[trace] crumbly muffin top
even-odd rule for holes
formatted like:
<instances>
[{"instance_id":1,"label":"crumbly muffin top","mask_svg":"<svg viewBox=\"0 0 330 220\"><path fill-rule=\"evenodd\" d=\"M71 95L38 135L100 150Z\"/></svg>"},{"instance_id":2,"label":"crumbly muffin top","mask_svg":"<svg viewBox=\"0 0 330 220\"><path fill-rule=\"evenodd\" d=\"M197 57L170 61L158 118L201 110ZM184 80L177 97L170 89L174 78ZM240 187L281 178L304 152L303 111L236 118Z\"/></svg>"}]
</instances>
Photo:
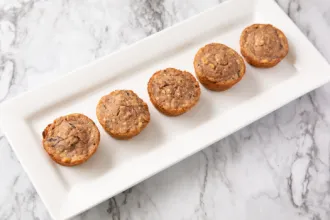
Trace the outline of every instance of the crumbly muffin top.
<instances>
[{"instance_id":1,"label":"crumbly muffin top","mask_svg":"<svg viewBox=\"0 0 330 220\"><path fill-rule=\"evenodd\" d=\"M132 91L130 90L117 90L112 92L108 95L102 97L98 104L97 111L98 118L100 122L104 126L106 130L112 133L122 135L126 134L139 132L141 130L147 125L150 120L150 115L147 104Z\"/></svg>"},{"instance_id":2,"label":"crumbly muffin top","mask_svg":"<svg viewBox=\"0 0 330 220\"><path fill-rule=\"evenodd\" d=\"M199 100L200 94L200 88L198 83L192 74L188 72L182 71L173 68L169 68L164 70L159 71L152 76L149 82L149 92L153 97L154 101L160 106L165 109L177 110L191 107L193 105Z\"/></svg>"},{"instance_id":3,"label":"crumbly muffin top","mask_svg":"<svg viewBox=\"0 0 330 220\"><path fill-rule=\"evenodd\" d=\"M69 114L71 115L64 116L57 119L44 130L43 135L43 142L44 146L48 153L52 155L63 163L74 163L84 158L88 158L92 154L93 154L99 143L100 134L98 129L92 120L85 116L81 114Z\"/></svg>"},{"instance_id":4,"label":"crumbly muffin top","mask_svg":"<svg viewBox=\"0 0 330 220\"><path fill-rule=\"evenodd\" d=\"M242 73L244 66L244 62L240 55L232 49L222 44L212 43L205 46L199 50L195 57L195 66L196 72L204 77L206 77L209 81L217 83L218 82L225 82L231 80L236 80L240 78L243 73Z\"/></svg>"},{"instance_id":5,"label":"crumbly muffin top","mask_svg":"<svg viewBox=\"0 0 330 220\"><path fill-rule=\"evenodd\" d=\"M283 58L288 52L288 44L287 39L281 31L271 25L267 24L256 24L244 29L241 40L241 46L250 54L260 59L272 60L273 59Z\"/></svg>"}]
</instances>

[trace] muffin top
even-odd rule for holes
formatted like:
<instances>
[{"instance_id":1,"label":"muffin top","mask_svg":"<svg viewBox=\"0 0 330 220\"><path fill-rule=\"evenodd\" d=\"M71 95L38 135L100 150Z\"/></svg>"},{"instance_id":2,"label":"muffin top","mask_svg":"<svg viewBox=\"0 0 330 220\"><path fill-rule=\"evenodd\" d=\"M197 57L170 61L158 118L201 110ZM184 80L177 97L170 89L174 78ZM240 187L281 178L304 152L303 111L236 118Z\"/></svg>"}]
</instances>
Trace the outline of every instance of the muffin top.
<instances>
[{"instance_id":1,"label":"muffin top","mask_svg":"<svg viewBox=\"0 0 330 220\"><path fill-rule=\"evenodd\" d=\"M100 139L100 134L98 129L92 120L86 116L81 114L71 114L56 119L53 123L47 126L43 133L43 144L45 149L51 156L56 161L64 165L73 165L78 164L84 160L89 158L95 151L98 146Z\"/></svg>"},{"instance_id":2,"label":"muffin top","mask_svg":"<svg viewBox=\"0 0 330 220\"><path fill-rule=\"evenodd\" d=\"M185 71L181 71L173 68L169 68L156 72L150 79L148 85L148 91L151 98L153 102L165 110L178 110L182 109L189 108L193 105L199 100L200 94L200 88L198 83L194 77L191 73Z\"/></svg>"},{"instance_id":3,"label":"muffin top","mask_svg":"<svg viewBox=\"0 0 330 220\"><path fill-rule=\"evenodd\" d=\"M117 90L112 92L108 95L102 97L97 107L97 115L98 119L104 128L109 132L113 134L123 135L128 134L135 134L146 126L150 120L150 115L147 104L132 91L130 90Z\"/></svg>"},{"instance_id":4,"label":"muffin top","mask_svg":"<svg viewBox=\"0 0 330 220\"><path fill-rule=\"evenodd\" d=\"M200 76L204 77L208 80L216 83L219 82L224 82L241 78L244 73L245 64L241 56L237 52L225 45L216 43L212 43L205 46L199 50L195 57L194 65L195 67L196 73Z\"/></svg>"},{"instance_id":5,"label":"muffin top","mask_svg":"<svg viewBox=\"0 0 330 220\"><path fill-rule=\"evenodd\" d=\"M275 59L283 58L287 55L288 51L288 43L287 39L284 34L280 30L269 24L255 24L248 27L243 31L241 38L241 46L244 51L250 56L252 56L260 60L265 62L269 62Z\"/></svg>"}]
</instances>

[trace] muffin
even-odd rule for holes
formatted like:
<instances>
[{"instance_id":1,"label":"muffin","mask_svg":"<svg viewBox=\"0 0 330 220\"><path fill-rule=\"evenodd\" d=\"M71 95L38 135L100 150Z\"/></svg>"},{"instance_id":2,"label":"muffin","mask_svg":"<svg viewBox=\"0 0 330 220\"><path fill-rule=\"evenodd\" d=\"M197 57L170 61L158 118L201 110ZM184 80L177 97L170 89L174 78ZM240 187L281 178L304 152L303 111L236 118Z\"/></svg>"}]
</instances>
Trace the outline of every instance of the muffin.
<instances>
[{"instance_id":1,"label":"muffin","mask_svg":"<svg viewBox=\"0 0 330 220\"><path fill-rule=\"evenodd\" d=\"M71 114L55 119L53 123L48 125L44 130L42 134L43 138L43 146L45 150L53 160L59 164L66 166L72 166L84 163L86 161L95 153L98 147L100 140L100 134L98 129L93 121L86 116L81 114Z\"/></svg>"},{"instance_id":2,"label":"muffin","mask_svg":"<svg viewBox=\"0 0 330 220\"><path fill-rule=\"evenodd\" d=\"M242 79L245 74L246 67L243 58L235 51L229 47L225 45L217 43L212 43L205 46L198 51L195 57L194 62L194 66L197 77L201 83L208 89L215 91L222 91L226 90L230 88L236 84Z\"/></svg>"},{"instance_id":3,"label":"muffin","mask_svg":"<svg viewBox=\"0 0 330 220\"><path fill-rule=\"evenodd\" d=\"M267 68L272 67L276 65L287 55L289 50L288 41L286 37L282 31L273 26L269 24L254 24L254 25L247 27L243 32L241 36L240 41L241 52L247 62L253 66Z\"/></svg>"},{"instance_id":4,"label":"muffin","mask_svg":"<svg viewBox=\"0 0 330 220\"><path fill-rule=\"evenodd\" d=\"M148 83L148 91L150 99L153 104L157 110L166 115L171 116L177 116L182 114L188 111L196 105L199 100L201 91L200 92L200 87L197 81L191 73L172 68L167 68L167 69L159 71L153 74Z\"/></svg>"},{"instance_id":5,"label":"muffin","mask_svg":"<svg viewBox=\"0 0 330 220\"><path fill-rule=\"evenodd\" d=\"M98 120L107 133L113 137L119 139L129 139L139 134L148 124L150 120L150 115L149 110L147 104L132 91L130 90L116 90L107 95L103 96L100 100L97 106L96 112Z\"/></svg>"}]
</instances>

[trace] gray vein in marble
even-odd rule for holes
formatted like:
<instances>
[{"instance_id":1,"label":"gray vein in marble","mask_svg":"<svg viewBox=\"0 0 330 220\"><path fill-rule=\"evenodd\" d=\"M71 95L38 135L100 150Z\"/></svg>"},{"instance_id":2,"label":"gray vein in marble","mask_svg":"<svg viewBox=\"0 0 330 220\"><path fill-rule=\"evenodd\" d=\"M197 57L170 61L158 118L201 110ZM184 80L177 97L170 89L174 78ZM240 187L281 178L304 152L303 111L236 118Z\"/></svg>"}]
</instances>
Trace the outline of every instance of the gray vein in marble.
<instances>
[{"instance_id":1,"label":"gray vein in marble","mask_svg":"<svg viewBox=\"0 0 330 220\"><path fill-rule=\"evenodd\" d=\"M36 205L36 201L35 203L37 195L36 191L35 191L32 187L31 192L28 198L27 199L30 203L31 205L29 206L27 211L29 211L32 215L33 220L40 220L39 217L37 217L35 213Z\"/></svg>"},{"instance_id":2,"label":"gray vein in marble","mask_svg":"<svg viewBox=\"0 0 330 220\"><path fill-rule=\"evenodd\" d=\"M261 193L257 194L259 195L252 196L253 199L261 199L259 198L266 197L268 199L272 200L276 200L280 199L280 194L278 193L277 195L273 196L267 193L263 192Z\"/></svg>"},{"instance_id":3,"label":"gray vein in marble","mask_svg":"<svg viewBox=\"0 0 330 220\"><path fill-rule=\"evenodd\" d=\"M312 218L312 220L322 220L319 214L314 214Z\"/></svg>"},{"instance_id":4,"label":"gray vein in marble","mask_svg":"<svg viewBox=\"0 0 330 220\"><path fill-rule=\"evenodd\" d=\"M14 80L15 68L15 63L11 60L5 60L5 58L3 58L1 63L0 66L0 102L6 98L9 92L9 90L12 85Z\"/></svg>"},{"instance_id":5,"label":"gray vein in marble","mask_svg":"<svg viewBox=\"0 0 330 220\"><path fill-rule=\"evenodd\" d=\"M294 207L303 209L307 214L309 209L305 201L306 195L308 192L309 176L308 171L312 165L313 156L312 156L315 146L315 141L313 137L313 133L315 128L315 122L312 126L312 132L307 127L305 130L303 136L311 138L312 142L311 146L307 149L299 148L296 154L295 159L292 164L291 169L291 174L288 180L288 184L290 192L291 200ZM308 113L304 111L303 115L308 115ZM307 116L306 121L311 119ZM301 171L305 175L301 176ZM302 170L300 169L305 168ZM302 122L305 123L307 122ZM307 124L308 126L308 121Z\"/></svg>"},{"instance_id":6,"label":"gray vein in marble","mask_svg":"<svg viewBox=\"0 0 330 220\"><path fill-rule=\"evenodd\" d=\"M221 153L217 147L211 147L212 153L213 163L214 161L214 166L217 172L219 172L220 176L221 182L225 185L229 192L232 192L232 186L231 182L228 178L226 174L227 163L228 159L226 155Z\"/></svg>"},{"instance_id":7,"label":"gray vein in marble","mask_svg":"<svg viewBox=\"0 0 330 220\"><path fill-rule=\"evenodd\" d=\"M108 207L107 211L110 215L112 220L120 220L120 209L118 205L115 197L110 199L109 200L109 209Z\"/></svg>"},{"instance_id":8,"label":"gray vein in marble","mask_svg":"<svg viewBox=\"0 0 330 220\"><path fill-rule=\"evenodd\" d=\"M35 3L34 1L26 1L21 3L18 5L14 5L6 9L2 8L0 11L0 50L1 54L0 59L0 102L6 98L10 92L11 87L18 82L19 77L18 74L16 62L14 57L15 55L13 51L10 51L10 48L14 48L20 43L18 39L18 27L17 27L19 19L23 18L33 7Z\"/></svg>"},{"instance_id":9,"label":"gray vein in marble","mask_svg":"<svg viewBox=\"0 0 330 220\"><path fill-rule=\"evenodd\" d=\"M11 160L17 163L19 163L17 158L16 157L16 156L13 151L12 148L9 148L8 151L9 151L9 155ZM4 136L0 136L0 147L1 147L3 143L3 146L9 146L9 144L6 137Z\"/></svg>"},{"instance_id":10,"label":"gray vein in marble","mask_svg":"<svg viewBox=\"0 0 330 220\"><path fill-rule=\"evenodd\" d=\"M33 8L35 4L41 1L42 0L32 0L30 1L20 1L19 4L10 5L8 8L3 8L0 12L0 20L7 20L13 24L14 25L13 30L14 28L14 39L11 44L13 46L17 45L21 42L18 42L18 29L17 25L19 20L27 15Z\"/></svg>"},{"instance_id":11,"label":"gray vein in marble","mask_svg":"<svg viewBox=\"0 0 330 220\"><path fill-rule=\"evenodd\" d=\"M264 150L260 148L261 149L259 149L264 158L266 162L266 164L271 172L274 180L278 177L278 175L275 169L271 163L270 163L269 159L266 154ZM278 186L277 185L277 190L279 190Z\"/></svg>"},{"instance_id":12,"label":"gray vein in marble","mask_svg":"<svg viewBox=\"0 0 330 220\"><path fill-rule=\"evenodd\" d=\"M167 24L169 15L163 4L164 4L164 0L155 1L151 0L131 0L130 6L133 13L132 17L131 18L131 24L136 27L143 29L146 34L146 35L150 35L164 29L166 27L172 23L168 24Z\"/></svg>"},{"instance_id":13,"label":"gray vein in marble","mask_svg":"<svg viewBox=\"0 0 330 220\"><path fill-rule=\"evenodd\" d=\"M324 119L324 115L320 110L317 104L314 99L315 99L315 91L312 92L308 94L307 95L308 98L312 105L314 110L323 121L323 122L327 122Z\"/></svg>"},{"instance_id":14,"label":"gray vein in marble","mask_svg":"<svg viewBox=\"0 0 330 220\"><path fill-rule=\"evenodd\" d=\"M127 200L130 193L131 195L132 191L132 188L128 188L130 189L124 191L122 194L124 194L124 199L122 203L122 205L126 205L127 204Z\"/></svg>"},{"instance_id":15,"label":"gray vein in marble","mask_svg":"<svg viewBox=\"0 0 330 220\"><path fill-rule=\"evenodd\" d=\"M32 220L40 220L40 219L35 213L37 195L34 189L35 188L30 187L24 194L20 193L15 193L14 195L14 199L15 203L11 210L10 210L6 213L2 213L3 215L0 219L13 219L14 215L18 219L24 219L25 217L26 216L22 216L22 211L25 211L31 214L31 216ZM16 184L18 180L16 177ZM22 210L23 206L25 210Z\"/></svg>"},{"instance_id":16,"label":"gray vein in marble","mask_svg":"<svg viewBox=\"0 0 330 220\"><path fill-rule=\"evenodd\" d=\"M204 196L206 189L208 179L209 161L208 157L204 151L201 152L205 160L205 163L204 172L202 186L200 191L199 200L199 204L202 211L205 216L207 216L207 214L205 210Z\"/></svg>"},{"instance_id":17,"label":"gray vein in marble","mask_svg":"<svg viewBox=\"0 0 330 220\"><path fill-rule=\"evenodd\" d=\"M309 186L310 182L313 177L310 173L311 170L319 171L316 165L316 161L318 156L318 150L317 145L315 139L315 128L318 121L317 117L322 118L318 110L315 110L316 106L313 100L312 96L306 96L310 99L313 108L314 108L315 116L311 112L303 111L300 113L301 119L302 132L301 136L303 139L302 145L298 149L296 153L295 159L292 164L291 169L292 169L291 174L288 180L288 184L290 192L291 200L294 207L299 208L306 213L309 213L315 217L315 213L311 212L310 206L307 202L307 198L309 193Z\"/></svg>"},{"instance_id":18,"label":"gray vein in marble","mask_svg":"<svg viewBox=\"0 0 330 220\"><path fill-rule=\"evenodd\" d=\"M330 10L326 12L323 14L323 16L325 19L325 20L330 27Z\"/></svg>"},{"instance_id":19,"label":"gray vein in marble","mask_svg":"<svg viewBox=\"0 0 330 220\"><path fill-rule=\"evenodd\" d=\"M158 208L156 204L152 199L148 193L146 192L144 192L140 191L140 193L146 196L146 197L150 202L156 211L159 217L159 220L163 220L162 219L159 209L158 211ZM135 190L137 190L136 187Z\"/></svg>"},{"instance_id":20,"label":"gray vein in marble","mask_svg":"<svg viewBox=\"0 0 330 220\"><path fill-rule=\"evenodd\" d=\"M299 0L291 0L290 2L289 0L288 9L288 16L291 17L292 17L293 12L295 14L300 12L302 8L301 7Z\"/></svg>"}]
</instances>

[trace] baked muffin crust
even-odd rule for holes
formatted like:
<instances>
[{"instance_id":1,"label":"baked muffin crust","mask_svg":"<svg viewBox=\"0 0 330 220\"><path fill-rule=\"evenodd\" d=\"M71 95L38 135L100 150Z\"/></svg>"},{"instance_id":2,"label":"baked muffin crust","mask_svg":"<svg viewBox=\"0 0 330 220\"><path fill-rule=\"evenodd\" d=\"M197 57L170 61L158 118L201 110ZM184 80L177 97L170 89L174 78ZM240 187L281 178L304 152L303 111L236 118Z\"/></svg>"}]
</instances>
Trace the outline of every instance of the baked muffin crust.
<instances>
[{"instance_id":1,"label":"baked muffin crust","mask_svg":"<svg viewBox=\"0 0 330 220\"><path fill-rule=\"evenodd\" d=\"M200 88L198 83L192 74L188 72L172 68L166 68L168 69L161 70L155 73L150 79L148 83L148 91L150 99L153 104L158 110L164 114L171 116L177 116L182 114L188 111L197 104L200 97Z\"/></svg>"},{"instance_id":2,"label":"baked muffin crust","mask_svg":"<svg viewBox=\"0 0 330 220\"><path fill-rule=\"evenodd\" d=\"M255 24L246 28L243 32L240 39L241 52L244 57L248 63L256 67L262 67L266 68L275 66L287 55L289 50L288 41L286 37L282 31L273 26L269 24Z\"/></svg>"},{"instance_id":3,"label":"baked muffin crust","mask_svg":"<svg viewBox=\"0 0 330 220\"><path fill-rule=\"evenodd\" d=\"M51 158L56 162L62 165L67 166L72 166L80 164L84 162L90 158L96 151L98 147L100 140L100 134L98 129L93 121L86 116L81 114L72 114L64 116L55 119L53 123L48 125L43 132L43 144L44 148Z\"/></svg>"},{"instance_id":4,"label":"baked muffin crust","mask_svg":"<svg viewBox=\"0 0 330 220\"><path fill-rule=\"evenodd\" d=\"M98 103L96 112L98 120L107 133L108 133L115 138L120 139L128 139L133 137L137 135L146 127L150 120L150 115L148 107L146 103L140 98L131 90L116 90L107 95L102 97Z\"/></svg>"},{"instance_id":5,"label":"baked muffin crust","mask_svg":"<svg viewBox=\"0 0 330 220\"><path fill-rule=\"evenodd\" d=\"M217 43L212 43L205 46L198 51L195 57L194 62L194 66L197 77L202 84L207 88L211 90L219 91L223 91L228 89L240 81L245 74L245 66L243 58L235 51L229 47L225 45Z\"/></svg>"}]
</instances>

